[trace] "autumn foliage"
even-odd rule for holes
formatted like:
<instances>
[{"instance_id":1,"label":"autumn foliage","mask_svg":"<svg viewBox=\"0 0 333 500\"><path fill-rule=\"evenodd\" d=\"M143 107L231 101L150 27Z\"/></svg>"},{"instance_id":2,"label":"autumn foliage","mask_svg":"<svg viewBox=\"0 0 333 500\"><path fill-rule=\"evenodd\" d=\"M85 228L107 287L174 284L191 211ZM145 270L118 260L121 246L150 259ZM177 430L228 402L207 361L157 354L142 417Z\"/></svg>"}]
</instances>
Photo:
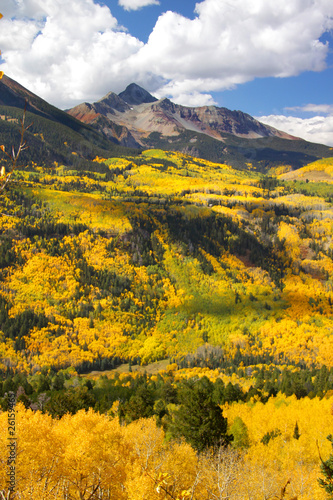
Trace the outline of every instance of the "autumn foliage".
<instances>
[{"instance_id":1,"label":"autumn foliage","mask_svg":"<svg viewBox=\"0 0 333 500\"><path fill-rule=\"evenodd\" d=\"M142 364L168 357L179 358L207 343L223 347L227 356L233 356L237 349L246 357L311 366L333 366L331 325L332 293L331 207L328 199L296 193L292 182L267 182L259 175L175 153L147 150L140 157L95 159L96 172L70 170L56 164L47 168L32 164L15 172L15 183L2 197L0 261L2 272L0 297L1 343L1 369L33 372L43 367L64 368L71 366L85 369L111 366L114 360L131 360Z\"/></svg>"},{"instance_id":2,"label":"autumn foliage","mask_svg":"<svg viewBox=\"0 0 333 500\"><path fill-rule=\"evenodd\" d=\"M198 499L325 498L316 480L320 472L316 440L324 457L329 453L326 436L331 432L331 370L333 366L332 323L332 201L321 186L313 185L311 195L296 183L271 178L175 153L148 150L137 157L96 159L93 170L71 170L63 165L42 166L32 163L16 170L1 198L0 237L0 321L1 417L5 423L8 392L13 389L25 408L18 406L18 487L16 498L120 499L159 498ZM225 439L221 449L186 432L191 425L187 418L177 419L186 405L173 396L181 392L186 379L189 385L205 376L213 383L207 402L213 416L220 405L226 420L216 419ZM171 363L165 373L143 382L134 373L138 367L167 358ZM115 368L126 361L129 365L127 377L82 380L78 374ZM4 448L7 428L4 424L1 439ZM3 489L6 471L1 472Z\"/></svg>"},{"instance_id":3,"label":"autumn foliage","mask_svg":"<svg viewBox=\"0 0 333 500\"><path fill-rule=\"evenodd\" d=\"M291 398L284 400L273 400L265 407L230 408L229 414L240 414L249 431L251 446L247 452L228 447L196 454L191 446L182 441L166 441L163 430L157 426L154 419L141 419L122 427L117 419L91 411L80 411L73 416L67 415L60 419L52 419L49 415L24 409L21 405L17 406L16 426L18 439L16 499L125 499L136 500L144 498L161 499L204 499L217 498L244 499L281 498L281 493L290 477L290 483L283 498L320 499L326 498L316 481L319 469L319 460L315 450L315 436L319 437L316 419L321 419L321 437L330 425L328 408L332 401L297 402ZM1 425L0 446L1 451L0 488L6 490L7 424L7 412L0 414ZM276 424L281 429L280 437L273 439L266 445L260 442L261 434ZM292 437L292 423L296 417L300 421L301 437L297 440ZM265 420L266 416L273 416L273 421ZM325 444L320 437L320 445L324 448Z\"/></svg>"}]
</instances>

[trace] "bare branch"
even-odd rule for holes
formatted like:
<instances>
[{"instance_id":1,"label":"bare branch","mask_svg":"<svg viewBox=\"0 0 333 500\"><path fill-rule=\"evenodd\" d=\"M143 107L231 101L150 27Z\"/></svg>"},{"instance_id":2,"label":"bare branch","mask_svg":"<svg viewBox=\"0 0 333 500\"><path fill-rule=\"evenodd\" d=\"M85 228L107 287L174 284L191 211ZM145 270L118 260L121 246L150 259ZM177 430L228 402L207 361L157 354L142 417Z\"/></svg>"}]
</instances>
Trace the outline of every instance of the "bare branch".
<instances>
[{"instance_id":1,"label":"bare branch","mask_svg":"<svg viewBox=\"0 0 333 500\"><path fill-rule=\"evenodd\" d=\"M16 152L13 144L11 151L11 155L6 151L4 145L0 146L0 150L5 154L10 161L10 168L8 173L5 172L5 167L0 170L4 170L0 179L0 192L3 191L9 182L14 171L18 166L17 162L22 151L28 149L27 143L24 138L25 132L32 126L32 122L27 126L25 126L25 121L27 109L27 102L26 100L23 113L23 117L20 121L21 126L20 129L20 141Z\"/></svg>"}]
</instances>

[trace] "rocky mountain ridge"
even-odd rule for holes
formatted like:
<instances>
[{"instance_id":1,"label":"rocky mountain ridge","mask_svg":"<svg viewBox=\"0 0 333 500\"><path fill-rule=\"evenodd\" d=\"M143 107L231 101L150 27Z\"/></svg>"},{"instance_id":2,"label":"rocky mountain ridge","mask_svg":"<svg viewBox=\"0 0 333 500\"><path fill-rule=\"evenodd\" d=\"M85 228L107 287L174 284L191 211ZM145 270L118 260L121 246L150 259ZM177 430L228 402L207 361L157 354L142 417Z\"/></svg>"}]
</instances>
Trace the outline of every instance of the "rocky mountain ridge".
<instances>
[{"instance_id":1,"label":"rocky mountain ridge","mask_svg":"<svg viewBox=\"0 0 333 500\"><path fill-rule=\"evenodd\" d=\"M147 147L146 139L152 133L159 133L163 136L176 136L185 131L191 131L206 135L222 142L226 139L225 134L230 134L237 137L249 139L255 139L265 137L277 137L290 140L298 140L298 138L263 124L249 115L240 111L232 111L226 108L214 106L188 107L176 104L166 98L158 100L153 96L136 84L130 84L125 91L118 95L111 92L94 104L83 103L67 111L70 115L99 129L110 138L120 139L119 133L125 137L126 145L133 140L141 147ZM114 124L119 125L118 136ZM128 132L124 135L124 126Z\"/></svg>"}]
</instances>

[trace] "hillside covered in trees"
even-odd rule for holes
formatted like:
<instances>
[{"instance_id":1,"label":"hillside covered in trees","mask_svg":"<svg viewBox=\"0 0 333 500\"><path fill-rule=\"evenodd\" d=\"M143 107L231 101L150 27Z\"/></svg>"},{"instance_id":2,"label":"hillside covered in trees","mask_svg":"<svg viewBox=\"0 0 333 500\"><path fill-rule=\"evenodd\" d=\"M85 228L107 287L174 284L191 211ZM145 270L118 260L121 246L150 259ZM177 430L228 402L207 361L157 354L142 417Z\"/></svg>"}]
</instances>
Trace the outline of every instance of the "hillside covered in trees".
<instances>
[{"instance_id":1,"label":"hillside covered in trees","mask_svg":"<svg viewBox=\"0 0 333 500\"><path fill-rule=\"evenodd\" d=\"M88 498L95 499L184 498L275 498L325 499L325 492L317 482L321 470L318 449L324 458L331 452L327 436L332 430L333 376L332 306L333 302L332 201L333 159L323 159L294 172L285 164L262 176L248 163L246 171L173 152L147 150L138 156L96 157L93 162L74 162L69 168L57 162L45 167L32 161L17 170L1 196L0 295L0 392L1 418L5 421L12 391L18 399L17 432L21 436L17 498ZM167 360L162 371L147 375L145 366L159 360ZM0 437L1 456L6 457L6 425ZM6 467L2 467L1 488L6 483ZM119 365L128 363L128 373L119 373Z\"/></svg>"},{"instance_id":2,"label":"hillside covered in trees","mask_svg":"<svg viewBox=\"0 0 333 500\"><path fill-rule=\"evenodd\" d=\"M56 163L47 168L32 163L16 172L15 181L1 199L1 299L0 320L2 332L1 370L33 373L46 366L57 370L72 366L82 371L113 366L121 361L142 364L165 358L180 360L207 344L220 347L226 359L236 355L247 363L260 362L289 363L306 367L332 366L332 227L331 184L327 182L283 181L277 176L264 176L174 153L150 150L137 157L124 157L105 160L96 158L94 171L72 170ZM320 166L330 172L331 160L323 160Z\"/></svg>"}]
</instances>

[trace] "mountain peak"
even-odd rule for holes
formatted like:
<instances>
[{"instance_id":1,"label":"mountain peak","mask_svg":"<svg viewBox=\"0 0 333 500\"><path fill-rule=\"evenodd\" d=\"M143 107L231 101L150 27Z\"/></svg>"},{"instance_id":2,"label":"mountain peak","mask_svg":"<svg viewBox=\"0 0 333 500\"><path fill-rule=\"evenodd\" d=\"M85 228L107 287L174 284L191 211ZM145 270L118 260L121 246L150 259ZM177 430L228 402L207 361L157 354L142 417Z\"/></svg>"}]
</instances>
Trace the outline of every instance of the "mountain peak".
<instances>
[{"instance_id":1,"label":"mountain peak","mask_svg":"<svg viewBox=\"0 0 333 500\"><path fill-rule=\"evenodd\" d=\"M127 103L119 96L113 92L109 92L108 94L94 104L95 107L99 113L104 114L110 112L114 115L114 109L123 113L124 112L130 109Z\"/></svg>"},{"instance_id":2,"label":"mountain peak","mask_svg":"<svg viewBox=\"0 0 333 500\"><path fill-rule=\"evenodd\" d=\"M151 103L157 101L157 99L144 89L135 83L132 83L126 87L125 91L121 92L118 96L122 99L127 103L133 105L137 105L145 103Z\"/></svg>"}]
</instances>

